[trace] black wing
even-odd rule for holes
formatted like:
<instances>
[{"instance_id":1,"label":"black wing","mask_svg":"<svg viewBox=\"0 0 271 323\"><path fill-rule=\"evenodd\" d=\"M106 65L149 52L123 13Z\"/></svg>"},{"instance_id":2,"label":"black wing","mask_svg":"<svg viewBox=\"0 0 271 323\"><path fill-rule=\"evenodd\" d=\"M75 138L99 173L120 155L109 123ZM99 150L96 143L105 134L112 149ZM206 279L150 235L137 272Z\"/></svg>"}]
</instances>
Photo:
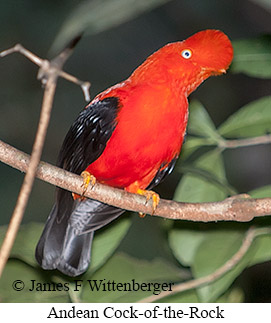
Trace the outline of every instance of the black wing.
<instances>
[{"instance_id":1,"label":"black wing","mask_svg":"<svg viewBox=\"0 0 271 323\"><path fill-rule=\"evenodd\" d=\"M178 155L173 158L170 163L162 163L154 178L150 184L149 185L147 189L151 190L152 188L156 186L160 183L164 181L167 176L171 174L175 166L179 156ZM186 139L186 134L185 132L182 145L185 143Z\"/></svg>"},{"instance_id":2,"label":"black wing","mask_svg":"<svg viewBox=\"0 0 271 323\"><path fill-rule=\"evenodd\" d=\"M149 185L147 189L149 189L149 190L156 186L160 183L165 180L165 179L173 170L177 161L178 157L175 157L172 161L165 166L165 164L162 164L160 167L151 183Z\"/></svg>"},{"instance_id":3,"label":"black wing","mask_svg":"<svg viewBox=\"0 0 271 323\"><path fill-rule=\"evenodd\" d=\"M117 113L119 106L119 100L115 97L109 97L93 103L81 112L71 127L64 140L58 159L57 165L62 168L74 173L79 174L86 169L88 165L95 161L103 152L110 137L115 129Z\"/></svg>"},{"instance_id":4,"label":"black wing","mask_svg":"<svg viewBox=\"0 0 271 323\"><path fill-rule=\"evenodd\" d=\"M104 226L122 214L125 211L91 199L79 200L73 200L71 193L63 189L57 188L56 202L49 216L42 234L36 249L36 258L39 264L45 269L57 269L69 276L76 276L84 272L90 263L91 247L94 231ZM119 100L113 96L100 101L96 101L80 113L67 134L61 149L58 160L58 166L74 173L79 174L83 171L102 154L110 137L115 129L117 112L119 107Z\"/></svg>"}]
</instances>

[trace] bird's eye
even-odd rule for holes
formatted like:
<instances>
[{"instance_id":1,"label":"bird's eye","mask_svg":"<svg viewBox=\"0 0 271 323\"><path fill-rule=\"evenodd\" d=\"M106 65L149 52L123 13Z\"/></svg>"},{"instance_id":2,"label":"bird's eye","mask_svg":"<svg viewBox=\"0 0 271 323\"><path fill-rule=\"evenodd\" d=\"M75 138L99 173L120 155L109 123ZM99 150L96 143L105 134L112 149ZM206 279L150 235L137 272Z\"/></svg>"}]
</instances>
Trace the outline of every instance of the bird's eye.
<instances>
[{"instance_id":1,"label":"bird's eye","mask_svg":"<svg viewBox=\"0 0 271 323\"><path fill-rule=\"evenodd\" d=\"M190 49L186 49L182 51L181 54L183 58L187 59L191 58L192 54L192 51Z\"/></svg>"}]
</instances>

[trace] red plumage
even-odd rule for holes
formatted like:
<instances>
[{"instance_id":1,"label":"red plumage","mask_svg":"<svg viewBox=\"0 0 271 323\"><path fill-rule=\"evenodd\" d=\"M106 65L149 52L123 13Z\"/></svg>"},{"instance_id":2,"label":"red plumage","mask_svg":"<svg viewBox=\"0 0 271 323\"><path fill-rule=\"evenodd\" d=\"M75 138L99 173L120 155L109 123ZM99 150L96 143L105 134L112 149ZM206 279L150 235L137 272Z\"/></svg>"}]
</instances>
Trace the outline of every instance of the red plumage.
<instances>
[{"instance_id":1,"label":"red plumage","mask_svg":"<svg viewBox=\"0 0 271 323\"><path fill-rule=\"evenodd\" d=\"M107 97L118 97L120 106L117 118L117 126L101 156L95 162L88 166L87 170L97 178L97 180L111 186L124 188L128 191L136 193L138 189L145 189L151 182L162 163L168 163L180 153L181 148L186 128L188 115L188 106L187 97L202 81L210 76L223 73L228 67L232 58L232 46L226 35L216 30L206 30L193 35L185 41L169 44L159 50L152 55L125 81L111 88L97 96L94 100L101 100ZM191 58L186 59L181 56L182 51L188 49L192 54Z\"/></svg>"}]
</instances>

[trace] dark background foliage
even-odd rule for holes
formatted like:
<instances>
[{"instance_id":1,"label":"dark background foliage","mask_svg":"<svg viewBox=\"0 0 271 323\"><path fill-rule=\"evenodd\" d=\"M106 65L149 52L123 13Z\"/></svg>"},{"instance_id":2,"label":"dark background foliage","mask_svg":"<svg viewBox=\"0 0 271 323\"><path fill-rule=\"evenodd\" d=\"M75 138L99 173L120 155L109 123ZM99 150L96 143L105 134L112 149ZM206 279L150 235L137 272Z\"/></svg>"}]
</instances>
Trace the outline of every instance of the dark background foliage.
<instances>
[{"instance_id":1,"label":"dark background foliage","mask_svg":"<svg viewBox=\"0 0 271 323\"><path fill-rule=\"evenodd\" d=\"M173 0L120 24L99 32L88 29L71 57L65 66L65 70L83 80L88 80L92 83L91 97L108 87L126 78L148 55L168 42L181 40L200 30L211 28L219 29L225 32L231 40L246 39L262 36L271 32L270 17L270 6L268 1L229 0L215 1L191 0L187 1ZM0 94L1 100L0 139L30 154L37 125L43 92L36 78L37 67L16 53L0 61ZM8 48L19 42L41 57L52 57L60 41L51 48L64 23L79 5L79 1L69 0L40 1L34 0L16 1L1 1L0 6L0 51ZM223 77L210 79L191 95L190 99L196 99L204 105L215 125L218 126L239 108L252 101L270 94L271 80L253 77L243 74L229 73ZM227 180L239 192L246 192L271 183L270 161L271 157L271 145L266 145L224 151L224 157ZM53 111L42 159L54 164L61 144L70 125L85 104L80 88L64 80L59 80ZM133 223L128 234L119 246L119 250L132 256L150 260L159 257L175 261L167 244L165 230L169 223L160 219L147 217L143 220L133 215ZM270 264L261 264L251 268L240 277L238 282L245 290L245 301L270 301L269 289L271 285L270 278ZM7 224L11 214L24 175L3 164L0 164L0 206L0 224ZM37 180L23 221L27 223L31 221L44 222L53 203L54 195L54 187ZM163 198L172 198L176 187L181 177L180 173L174 172L167 181L159 187L158 191Z\"/></svg>"}]
</instances>

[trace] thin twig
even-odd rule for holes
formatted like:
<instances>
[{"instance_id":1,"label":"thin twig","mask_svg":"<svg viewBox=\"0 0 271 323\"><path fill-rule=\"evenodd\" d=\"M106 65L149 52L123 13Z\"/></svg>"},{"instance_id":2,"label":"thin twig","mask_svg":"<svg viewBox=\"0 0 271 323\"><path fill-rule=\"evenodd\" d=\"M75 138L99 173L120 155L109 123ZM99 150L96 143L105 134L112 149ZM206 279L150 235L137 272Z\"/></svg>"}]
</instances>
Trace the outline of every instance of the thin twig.
<instances>
[{"instance_id":1,"label":"thin twig","mask_svg":"<svg viewBox=\"0 0 271 323\"><path fill-rule=\"evenodd\" d=\"M250 228L247 232L244 238L241 246L237 252L222 266L212 273L206 276L196 279L195 279L182 283L173 286L171 291L166 291L162 292L158 295L153 295L143 299L138 302L143 303L154 302L161 299L178 293L197 288L201 287L210 283L212 283L233 269L242 259L249 249L254 239L258 236L264 234L271 234L271 229L260 229Z\"/></svg>"},{"instance_id":2,"label":"thin twig","mask_svg":"<svg viewBox=\"0 0 271 323\"><path fill-rule=\"evenodd\" d=\"M271 144L271 134L269 134L265 135L256 137L241 139L228 140L224 140L219 143L219 147L223 148L232 149L236 148L252 146L256 145L267 144Z\"/></svg>"},{"instance_id":3,"label":"thin twig","mask_svg":"<svg viewBox=\"0 0 271 323\"><path fill-rule=\"evenodd\" d=\"M208 222L217 221L233 221L246 222L251 220L255 217L259 217L267 215L271 215L271 198L265 198L253 199L245 194L240 195L236 195L219 202L197 203L182 203L161 199L154 215L170 219ZM92 198L114 206L132 211L140 212L148 214L152 214L152 202L146 204L145 198L136 194L129 193L123 190L96 183L94 187L88 188L85 193L86 197ZM83 181L82 177L69 172L41 161L39 165L36 176L41 179L51 184L82 195L82 185ZM21 171L26 171L29 163L29 156L13 147L5 143L0 141L0 161L1 161Z\"/></svg>"},{"instance_id":4,"label":"thin twig","mask_svg":"<svg viewBox=\"0 0 271 323\"><path fill-rule=\"evenodd\" d=\"M44 60L37 56L36 55L25 48L20 44L16 44L15 46L9 49L0 52L0 57L4 57L11 54L16 52L20 53L31 61L37 65L41 67L43 63Z\"/></svg>"},{"instance_id":5,"label":"thin twig","mask_svg":"<svg viewBox=\"0 0 271 323\"><path fill-rule=\"evenodd\" d=\"M71 82L80 86L83 92L85 99L85 101L89 102L90 100L90 89L91 83L86 81L82 81L72 75L65 72L61 70L59 72L59 76L60 76L65 79Z\"/></svg>"},{"instance_id":6,"label":"thin twig","mask_svg":"<svg viewBox=\"0 0 271 323\"><path fill-rule=\"evenodd\" d=\"M40 160L48 126L56 88L57 79L59 75L59 72L65 62L71 54L73 48L76 42L64 49L52 62L41 59L19 44L10 49L0 53L0 57L3 57L12 53L18 52L25 56L40 67L38 74L38 78L42 80L42 82L45 86L40 118L32 151L25 177L19 193L18 197L9 225L3 242L0 251L0 278L2 274L6 263L13 245L26 208L33 185L36 173Z\"/></svg>"},{"instance_id":7,"label":"thin twig","mask_svg":"<svg viewBox=\"0 0 271 323\"><path fill-rule=\"evenodd\" d=\"M20 190L16 205L11 218L10 223L3 242L2 246L0 250L0 277L1 277L5 264L8 258L16 236L25 211L32 188L35 177L36 172L40 159L50 118L50 114L53 102L56 86L56 78L52 75L48 80L46 84L43 102L41 111L40 120L37 131L35 141L33 147L28 169L24 178L24 180Z\"/></svg>"},{"instance_id":8,"label":"thin twig","mask_svg":"<svg viewBox=\"0 0 271 323\"><path fill-rule=\"evenodd\" d=\"M86 102L90 102L90 95L89 91L91 84L90 82L80 80L74 76L65 72L61 69L63 64L61 60L63 54L58 55L59 60L53 59L51 65L47 59L42 59L22 46L21 44L16 44L15 46L9 49L0 52L0 58L17 52L21 54L40 67L42 72L47 70L50 65L50 68L55 67L54 73L63 78L75 84L80 86L83 92ZM66 50L64 57L67 59L71 53L70 48L68 46L69 52ZM44 77L40 72L38 78ZM74 46L74 44L71 45Z\"/></svg>"}]
</instances>

